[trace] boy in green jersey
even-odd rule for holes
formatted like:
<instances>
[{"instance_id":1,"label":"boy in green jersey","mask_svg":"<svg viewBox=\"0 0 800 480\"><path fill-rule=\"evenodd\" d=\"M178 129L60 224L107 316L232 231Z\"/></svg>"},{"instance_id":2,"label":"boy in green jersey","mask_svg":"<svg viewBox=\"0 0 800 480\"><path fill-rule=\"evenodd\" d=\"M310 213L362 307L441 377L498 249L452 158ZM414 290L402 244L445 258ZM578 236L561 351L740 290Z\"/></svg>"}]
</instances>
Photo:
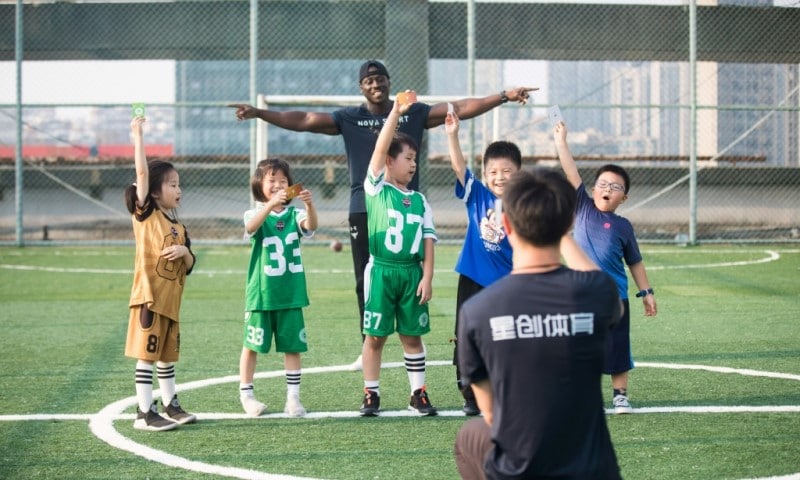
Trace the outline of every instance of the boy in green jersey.
<instances>
[{"instance_id":1,"label":"boy in green jersey","mask_svg":"<svg viewBox=\"0 0 800 480\"><path fill-rule=\"evenodd\" d=\"M290 205L290 187L293 183L288 163L280 159L270 158L259 162L251 181L251 191L258 205L244 214L246 232L252 247L247 280L243 347L240 359L240 399L245 412L252 416L261 415L267 406L255 399L253 385L257 353L269 353L273 336L276 351L284 353L284 363L287 386L287 397L284 413L295 418L307 414L299 399L301 372L301 353L307 351L306 335L302 308L309 305L304 268L300 248L301 237L311 237L318 226L317 214L310 191L303 189L296 195L304 205L305 209L298 209Z\"/></svg>"},{"instance_id":2,"label":"boy in green jersey","mask_svg":"<svg viewBox=\"0 0 800 480\"><path fill-rule=\"evenodd\" d=\"M405 115L413 103L402 104L395 101L377 140L364 184L367 211L370 259L365 270L365 310L363 318L363 332L366 336L362 351L363 361L364 397L360 410L361 416L376 416L380 409L379 379L382 351L388 336L396 331L402 344L411 393L409 409L421 415L436 415L436 409L430 404L425 385L425 351L421 336L430 331L427 301L432 297L433 252L436 235L431 209L423 194L407 188L416 171L416 155L419 148L411 137L396 131L399 124L407 120Z\"/></svg>"}]
</instances>

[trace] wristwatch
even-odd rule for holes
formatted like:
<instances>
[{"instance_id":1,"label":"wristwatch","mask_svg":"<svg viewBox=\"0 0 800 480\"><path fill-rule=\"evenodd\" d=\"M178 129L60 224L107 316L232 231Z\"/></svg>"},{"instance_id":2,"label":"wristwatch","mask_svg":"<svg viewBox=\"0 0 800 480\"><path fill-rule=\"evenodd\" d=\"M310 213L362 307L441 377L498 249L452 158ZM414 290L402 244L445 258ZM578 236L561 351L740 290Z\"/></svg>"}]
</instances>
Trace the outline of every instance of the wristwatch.
<instances>
[{"instance_id":1,"label":"wristwatch","mask_svg":"<svg viewBox=\"0 0 800 480\"><path fill-rule=\"evenodd\" d=\"M509 98L506 93L504 89L503 91L500 92L500 95L501 103L507 103L509 100Z\"/></svg>"},{"instance_id":2,"label":"wristwatch","mask_svg":"<svg viewBox=\"0 0 800 480\"><path fill-rule=\"evenodd\" d=\"M646 289L640 290L635 296L638 298L644 297L648 295L649 294L653 294L654 296L654 291L651 287Z\"/></svg>"}]
</instances>

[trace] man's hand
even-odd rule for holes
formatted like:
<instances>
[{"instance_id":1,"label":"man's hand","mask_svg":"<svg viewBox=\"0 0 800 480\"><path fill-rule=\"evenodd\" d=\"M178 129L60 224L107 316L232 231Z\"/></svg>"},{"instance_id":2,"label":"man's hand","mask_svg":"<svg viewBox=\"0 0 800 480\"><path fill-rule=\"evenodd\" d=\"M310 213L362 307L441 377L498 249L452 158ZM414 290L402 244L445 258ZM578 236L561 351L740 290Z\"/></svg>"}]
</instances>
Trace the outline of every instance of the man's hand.
<instances>
[{"instance_id":1,"label":"man's hand","mask_svg":"<svg viewBox=\"0 0 800 480\"><path fill-rule=\"evenodd\" d=\"M257 109L252 106L248 104L229 104L226 106L238 109L234 112L236 116L239 121L256 118Z\"/></svg>"},{"instance_id":2,"label":"man's hand","mask_svg":"<svg viewBox=\"0 0 800 480\"><path fill-rule=\"evenodd\" d=\"M529 92L539 90L539 87L518 87L513 89L505 91L506 95L511 102L516 102L522 105L526 104L529 98Z\"/></svg>"}]
</instances>

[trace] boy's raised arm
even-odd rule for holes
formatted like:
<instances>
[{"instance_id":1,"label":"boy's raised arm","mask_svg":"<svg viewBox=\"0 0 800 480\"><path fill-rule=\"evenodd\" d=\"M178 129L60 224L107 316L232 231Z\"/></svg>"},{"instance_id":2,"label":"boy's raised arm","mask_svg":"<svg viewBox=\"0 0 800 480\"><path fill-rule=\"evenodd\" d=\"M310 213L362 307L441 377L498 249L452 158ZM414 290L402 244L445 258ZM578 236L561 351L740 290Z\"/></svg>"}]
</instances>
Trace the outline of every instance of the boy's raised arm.
<instances>
[{"instance_id":1,"label":"boy's raised arm","mask_svg":"<svg viewBox=\"0 0 800 480\"><path fill-rule=\"evenodd\" d=\"M449 111L445 121L445 128L448 139L448 145L451 167L457 179L463 187L465 183L466 165L460 145L458 136L459 128L459 119L455 111Z\"/></svg>"},{"instance_id":2,"label":"boy's raised arm","mask_svg":"<svg viewBox=\"0 0 800 480\"><path fill-rule=\"evenodd\" d=\"M369 170L375 178L384 170L389 149L399 122L399 118L411 107L412 103L404 104L395 101L389 114L379 134L369 165Z\"/></svg>"},{"instance_id":3,"label":"boy's raised arm","mask_svg":"<svg viewBox=\"0 0 800 480\"><path fill-rule=\"evenodd\" d=\"M563 170L568 180L576 189L583 184L573 156L570 151L566 140L567 134L567 128L564 122L559 122L554 129L554 137L558 156Z\"/></svg>"}]
</instances>

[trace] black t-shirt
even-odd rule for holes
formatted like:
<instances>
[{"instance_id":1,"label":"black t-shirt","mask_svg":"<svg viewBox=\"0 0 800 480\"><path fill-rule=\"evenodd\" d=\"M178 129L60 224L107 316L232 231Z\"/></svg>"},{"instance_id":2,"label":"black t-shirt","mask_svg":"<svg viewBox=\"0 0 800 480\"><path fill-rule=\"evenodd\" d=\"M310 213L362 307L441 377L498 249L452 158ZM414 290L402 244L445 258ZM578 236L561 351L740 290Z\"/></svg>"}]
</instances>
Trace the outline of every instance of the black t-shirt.
<instances>
[{"instance_id":1,"label":"black t-shirt","mask_svg":"<svg viewBox=\"0 0 800 480\"><path fill-rule=\"evenodd\" d=\"M459 311L458 360L463 381L468 384L489 378L494 398L492 436L495 447L487 459L485 468L488 479L526 478L600 479L611 480L621 478L606 422L601 389L605 339L610 326L617 322L621 313L619 296L613 279L603 271L581 272L562 267L552 272L541 274L515 274L504 277L469 299Z\"/></svg>"},{"instance_id":2,"label":"black t-shirt","mask_svg":"<svg viewBox=\"0 0 800 480\"><path fill-rule=\"evenodd\" d=\"M349 213L366 213L366 208L363 188L370 160L376 144L378 135L388 117L389 111L380 115L373 115L363 104L357 107L346 107L333 112L334 121L344 141L350 179L351 195ZM415 103L399 120L397 129L413 138L417 144L418 148L422 148L423 135L430 112L432 106L422 103ZM408 187L412 190L418 190L420 168L418 168ZM419 151L417 161L421 161Z\"/></svg>"}]
</instances>

